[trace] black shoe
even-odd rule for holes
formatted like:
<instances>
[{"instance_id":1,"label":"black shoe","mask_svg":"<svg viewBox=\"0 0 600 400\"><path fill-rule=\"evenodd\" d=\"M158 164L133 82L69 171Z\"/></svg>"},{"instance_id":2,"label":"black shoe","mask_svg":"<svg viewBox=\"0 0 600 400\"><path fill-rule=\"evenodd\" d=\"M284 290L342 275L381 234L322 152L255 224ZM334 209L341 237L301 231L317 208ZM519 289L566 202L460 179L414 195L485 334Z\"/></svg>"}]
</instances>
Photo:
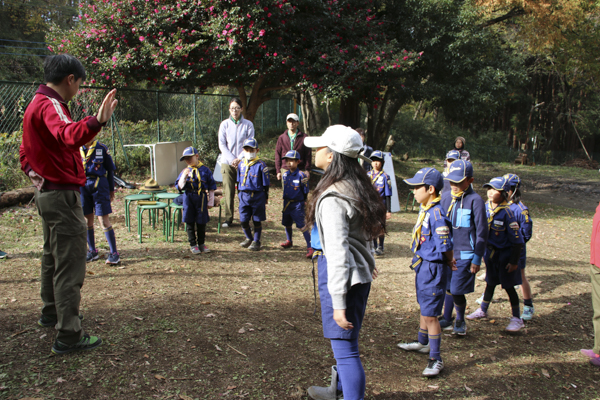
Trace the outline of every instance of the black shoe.
<instances>
[{"instance_id":1,"label":"black shoe","mask_svg":"<svg viewBox=\"0 0 600 400\"><path fill-rule=\"evenodd\" d=\"M57 319L58 318L44 315L42 315L38 321L38 325L42 327L54 327L57 323ZM78 318L82 321L84 317L81 313Z\"/></svg>"},{"instance_id":2,"label":"black shoe","mask_svg":"<svg viewBox=\"0 0 600 400\"><path fill-rule=\"evenodd\" d=\"M250 239L246 238L245 240L240 243L240 246L246 248L247 248L254 242Z\"/></svg>"},{"instance_id":3,"label":"black shoe","mask_svg":"<svg viewBox=\"0 0 600 400\"><path fill-rule=\"evenodd\" d=\"M252 241L249 247L247 248L251 251L258 251L261 249L261 245L260 241Z\"/></svg>"},{"instance_id":4,"label":"black shoe","mask_svg":"<svg viewBox=\"0 0 600 400\"><path fill-rule=\"evenodd\" d=\"M89 334L84 334L80 341L72 345L68 345L56 340L52 348L52 353L59 355L69 353L74 351L89 350L96 348L102 344L102 340L98 337L94 336L90 336Z\"/></svg>"}]
</instances>

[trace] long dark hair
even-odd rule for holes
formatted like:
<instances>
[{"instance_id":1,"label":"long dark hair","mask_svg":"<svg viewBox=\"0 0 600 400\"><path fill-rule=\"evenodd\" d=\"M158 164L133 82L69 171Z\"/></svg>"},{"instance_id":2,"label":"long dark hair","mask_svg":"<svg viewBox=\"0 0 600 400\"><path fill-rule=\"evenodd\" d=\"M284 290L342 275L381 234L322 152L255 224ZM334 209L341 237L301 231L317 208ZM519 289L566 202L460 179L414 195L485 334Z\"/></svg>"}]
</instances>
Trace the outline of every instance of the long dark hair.
<instances>
[{"instance_id":1,"label":"long dark hair","mask_svg":"<svg viewBox=\"0 0 600 400\"><path fill-rule=\"evenodd\" d=\"M359 210L363 218L363 224L362 229L367 235L370 241L386 232L386 208L363 167L357 161L357 159L349 157L333 151L333 158L307 204L306 205L306 215L305 219L307 229L313 226L315 221L316 204L323 193L334 184L339 182L344 181L348 190L345 194L356 200Z\"/></svg>"},{"instance_id":2,"label":"long dark hair","mask_svg":"<svg viewBox=\"0 0 600 400\"><path fill-rule=\"evenodd\" d=\"M516 187L512 187L511 189L513 192L512 199L511 199L514 204L518 204L521 200L521 192L519 187L517 185Z\"/></svg>"}]
</instances>

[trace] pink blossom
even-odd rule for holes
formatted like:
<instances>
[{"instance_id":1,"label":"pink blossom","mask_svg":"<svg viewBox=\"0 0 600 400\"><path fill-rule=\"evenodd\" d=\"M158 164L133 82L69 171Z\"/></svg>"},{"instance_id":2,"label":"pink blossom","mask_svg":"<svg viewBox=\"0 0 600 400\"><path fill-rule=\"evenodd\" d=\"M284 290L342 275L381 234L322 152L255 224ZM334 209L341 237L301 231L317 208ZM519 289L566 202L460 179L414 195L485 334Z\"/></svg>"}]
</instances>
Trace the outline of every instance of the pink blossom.
<instances>
[{"instance_id":1,"label":"pink blossom","mask_svg":"<svg viewBox=\"0 0 600 400\"><path fill-rule=\"evenodd\" d=\"M142 41L146 40L145 39L145 37L143 36L139 36L139 40Z\"/></svg>"},{"instance_id":2,"label":"pink blossom","mask_svg":"<svg viewBox=\"0 0 600 400\"><path fill-rule=\"evenodd\" d=\"M263 30L262 28L259 32L259 36L262 36L260 37L264 36L265 32L264 28Z\"/></svg>"},{"instance_id":3,"label":"pink blossom","mask_svg":"<svg viewBox=\"0 0 600 400\"><path fill-rule=\"evenodd\" d=\"M276 52L272 54L274 55L272 56L275 56L276 58L277 54Z\"/></svg>"},{"instance_id":4,"label":"pink blossom","mask_svg":"<svg viewBox=\"0 0 600 400\"><path fill-rule=\"evenodd\" d=\"M311 85L313 86L313 88L317 89L318 87L318 85L316 84Z\"/></svg>"},{"instance_id":5,"label":"pink blossom","mask_svg":"<svg viewBox=\"0 0 600 400\"><path fill-rule=\"evenodd\" d=\"M113 61L117 61L117 57L115 56L113 56L112 59Z\"/></svg>"},{"instance_id":6,"label":"pink blossom","mask_svg":"<svg viewBox=\"0 0 600 400\"><path fill-rule=\"evenodd\" d=\"M408 56L404 56L406 57L403 57L403 59L405 62L408 58Z\"/></svg>"}]
</instances>

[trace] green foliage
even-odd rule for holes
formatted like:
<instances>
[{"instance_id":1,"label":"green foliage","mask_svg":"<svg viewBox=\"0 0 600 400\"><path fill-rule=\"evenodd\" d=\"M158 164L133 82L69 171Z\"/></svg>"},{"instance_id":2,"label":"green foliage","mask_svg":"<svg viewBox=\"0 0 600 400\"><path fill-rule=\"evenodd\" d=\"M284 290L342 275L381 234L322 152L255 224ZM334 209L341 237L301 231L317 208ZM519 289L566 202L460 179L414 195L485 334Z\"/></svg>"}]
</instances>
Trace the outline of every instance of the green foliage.
<instances>
[{"instance_id":1,"label":"green foliage","mask_svg":"<svg viewBox=\"0 0 600 400\"><path fill-rule=\"evenodd\" d=\"M0 191L10 190L16 188L27 186L31 183L30 182L20 168L19 153L19 148L22 138L22 131L11 133L0 133Z\"/></svg>"}]
</instances>

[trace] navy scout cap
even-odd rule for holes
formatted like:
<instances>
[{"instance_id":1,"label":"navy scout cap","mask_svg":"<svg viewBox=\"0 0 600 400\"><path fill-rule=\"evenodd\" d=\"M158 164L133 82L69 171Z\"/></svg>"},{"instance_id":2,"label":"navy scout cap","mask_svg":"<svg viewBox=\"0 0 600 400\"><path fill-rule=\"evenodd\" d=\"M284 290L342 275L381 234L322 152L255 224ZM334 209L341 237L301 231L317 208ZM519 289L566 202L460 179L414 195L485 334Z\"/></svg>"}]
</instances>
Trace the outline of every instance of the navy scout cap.
<instances>
[{"instance_id":1,"label":"navy scout cap","mask_svg":"<svg viewBox=\"0 0 600 400\"><path fill-rule=\"evenodd\" d=\"M294 150L289 150L282 159L296 159L300 160L301 158L299 152Z\"/></svg>"},{"instance_id":2,"label":"navy scout cap","mask_svg":"<svg viewBox=\"0 0 600 400\"><path fill-rule=\"evenodd\" d=\"M448 160L448 159L459 160L461 157L461 155L459 151L457 150L450 150L446 155L445 159Z\"/></svg>"},{"instance_id":3,"label":"navy scout cap","mask_svg":"<svg viewBox=\"0 0 600 400\"><path fill-rule=\"evenodd\" d=\"M456 160L449 166L448 171L448 175L444 179L455 183L459 183L466 179L473 176L473 168L472 164L468 161L464 160Z\"/></svg>"},{"instance_id":4,"label":"navy scout cap","mask_svg":"<svg viewBox=\"0 0 600 400\"><path fill-rule=\"evenodd\" d=\"M504 177L496 177L492 179L491 179L489 183L484 184L483 187L486 188L486 187L500 191L505 191L506 193L509 189L509 185L508 180Z\"/></svg>"},{"instance_id":5,"label":"navy scout cap","mask_svg":"<svg viewBox=\"0 0 600 400\"><path fill-rule=\"evenodd\" d=\"M191 156L197 155L198 153L197 149L196 149L192 146L188 146L190 147L185 148L181 157L180 156L180 161L183 161L184 158Z\"/></svg>"},{"instance_id":6,"label":"navy scout cap","mask_svg":"<svg viewBox=\"0 0 600 400\"><path fill-rule=\"evenodd\" d=\"M411 186L426 185L430 185L435 187L438 191L443 189L443 181L442 174L434 168L428 167L429 168L424 168L418 171L413 178L408 179L404 179L404 182Z\"/></svg>"},{"instance_id":7,"label":"navy scout cap","mask_svg":"<svg viewBox=\"0 0 600 400\"><path fill-rule=\"evenodd\" d=\"M519 177L515 174L509 174L506 174L503 176L507 181L510 188L514 187L517 188L520 186L521 181Z\"/></svg>"},{"instance_id":8,"label":"navy scout cap","mask_svg":"<svg viewBox=\"0 0 600 400\"><path fill-rule=\"evenodd\" d=\"M372 152L369 158L371 158L371 160L379 160L383 161L384 160L384 156L382 151L378 150L376 150Z\"/></svg>"},{"instance_id":9,"label":"navy scout cap","mask_svg":"<svg viewBox=\"0 0 600 400\"><path fill-rule=\"evenodd\" d=\"M258 148L258 145L256 139L252 138L249 138L251 139L247 139L243 144L243 147L247 147L256 148L254 149Z\"/></svg>"}]
</instances>

